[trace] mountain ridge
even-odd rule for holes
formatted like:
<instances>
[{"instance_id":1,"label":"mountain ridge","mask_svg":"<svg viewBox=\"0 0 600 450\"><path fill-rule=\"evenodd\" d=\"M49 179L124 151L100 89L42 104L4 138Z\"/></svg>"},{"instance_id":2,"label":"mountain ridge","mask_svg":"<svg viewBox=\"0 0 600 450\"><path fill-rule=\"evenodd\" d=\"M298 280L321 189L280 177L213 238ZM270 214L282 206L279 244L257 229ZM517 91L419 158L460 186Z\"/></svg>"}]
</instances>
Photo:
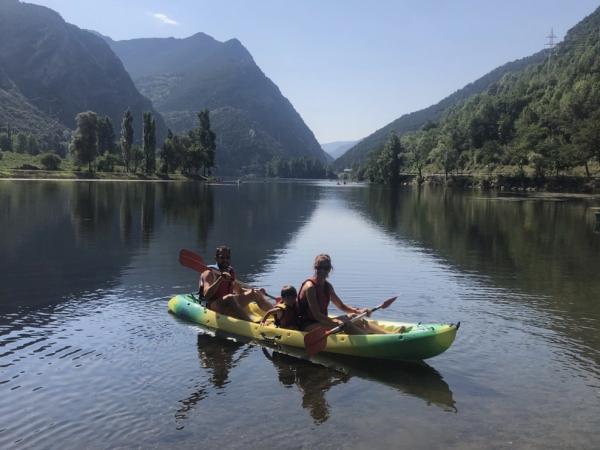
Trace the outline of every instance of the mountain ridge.
<instances>
[{"instance_id":1,"label":"mountain ridge","mask_svg":"<svg viewBox=\"0 0 600 450\"><path fill-rule=\"evenodd\" d=\"M47 7L15 1L2 1L0 5L0 63L6 76L10 80L23 98L40 112L44 121L56 121L61 126L54 130L58 133L67 128L75 129L75 116L80 112L91 110L100 115L110 116L117 134L124 111L129 108L135 116L134 125L136 142L141 140L142 112L149 111L154 113L157 123L157 134L160 138L166 134L166 129L162 118L152 106L151 102L140 94L121 62L104 40L93 34L65 21L57 12ZM22 125L15 120L7 125L18 128ZM26 102L20 102L23 108L27 108Z\"/></svg>"},{"instance_id":2,"label":"mountain ridge","mask_svg":"<svg viewBox=\"0 0 600 450\"><path fill-rule=\"evenodd\" d=\"M436 122L441 118L443 113L453 106L475 94L484 91L491 85L499 80L508 73L521 71L531 64L542 61L547 56L547 50L542 50L529 56L508 62L499 66L481 77L449 95L438 102L426 108L403 115L367 136L344 154L334 161L334 167L339 170L350 167L356 164L361 165L365 163L370 153L382 147L390 133L402 134L406 132L416 131L428 122Z\"/></svg>"},{"instance_id":3,"label":"mountain ridge","mask_svg":"<svg viewBox=\"0 0 600 450\"><path fill-rule=\"evenodd\" d=\"M106 40L121 59L141 92L149 97L164 117L169 127L176 133L185 133L195 125L197 111L207 108L211 113L211 123L217 136L216 159L219 173L241 173L262 170L265 163L275 158L296 158L302 156L316 158L324 162L328 160L313 134L291 103L281 92L279 88L256 64L252 56L239 40L234 38L221 43L205 33L198 33L186 38L145 38L121 41ZM153 58L144 58L140 56L151 53Z\"/></svg>"}]
</instances>

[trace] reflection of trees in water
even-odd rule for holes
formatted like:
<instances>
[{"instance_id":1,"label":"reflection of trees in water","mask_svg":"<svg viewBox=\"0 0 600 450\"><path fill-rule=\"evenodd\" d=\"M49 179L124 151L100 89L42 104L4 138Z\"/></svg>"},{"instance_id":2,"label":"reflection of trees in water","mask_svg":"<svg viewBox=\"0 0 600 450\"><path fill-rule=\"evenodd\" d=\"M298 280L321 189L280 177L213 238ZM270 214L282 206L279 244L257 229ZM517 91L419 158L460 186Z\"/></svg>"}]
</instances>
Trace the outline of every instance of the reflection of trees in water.
<instances>
[{"instance_id":1,"label":"reflection of trees in water","mask_svg":"<svg viewBox=\"0 0 600 450\"><path fill-rule=\"evenodd\" d=\"M590 316L600 316L600 280L598 276L597 259L600 252L600 239L595 235L586 200L537 199L514 196L486 197L482 194L466 193L451 189L426 187L398 190L396 195L391 194L390 189L373 187L347 192L349 204L399 239L408 239L433 250L439 255L466 271L473 271L487 275L499 286L515 287L537 295L546 295L528 306L540 305L560 316L557 322L564 332L587 343L585 347L595 349L600 348L600 337L583 331L560 319L568 318L575 323Z\"/></svg>"},{"instance_id":2,"label":"reflection of trees in water","mask_svg":"<svg viewBox=\"0 0 600 450\"><path fill-rule=\"evenodd\" d=\"M279 380L283 385L288 387L297 385L302 394L302 404L303 408L307 409L316 424L324 423L329 417L329 407L324 394L332 387L338 384L347 382L350 377L344 373L281 353L274 351L271 355L267 350L263 348L263 353L274 365L277 371Z\"/></svg>"},{"instance_id":3,"label":"reflection of trees in water","mask_svg":"<svg viewBox=\"0 0 600 450\"><path fill-rule=\"evenodd\" d=\"M142 220L141 223L142 230L141 228L142 241L146 248L152 239L154 230L155 216L156 192L156 187L154 183L145 183L144 188L141 206L141 216Z\"/></svg>"},{"instance_id":4,"label":"reflection of trees in water","mask_svg":"<svg viewBox=\"0 0 600 450\"><path fill-rule=\"evenodd\" d=\"M186 223L195 224L197 232L197 238L198 242L204 244L206 241L208 233L213 225L214 217L214 198L212 188L204 184L194 183L171 183L158 185L161 192L161 208L168 220L176 221L180 221L184 220Z\"/></svg>"}]
</instances>

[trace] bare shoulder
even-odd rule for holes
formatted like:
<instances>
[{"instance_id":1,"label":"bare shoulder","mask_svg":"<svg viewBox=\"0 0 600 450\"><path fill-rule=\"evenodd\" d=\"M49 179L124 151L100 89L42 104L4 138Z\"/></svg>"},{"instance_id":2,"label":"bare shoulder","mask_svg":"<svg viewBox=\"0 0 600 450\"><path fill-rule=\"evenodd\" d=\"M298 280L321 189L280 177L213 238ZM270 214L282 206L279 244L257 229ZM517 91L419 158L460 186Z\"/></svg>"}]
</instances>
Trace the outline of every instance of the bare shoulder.
<instances>
[{"instance_id":1,"label":"bare shoulder","mask_svg":"<svg viewBox=\"0 0 600 450\"><path fill-rule=\"evenodd\" d=\"M212 281L215 279L215 276L213 271L209 269L208 269L203 272L202 272L201 276L203 280L211 282Z\"/></svg>"}]
</instances>

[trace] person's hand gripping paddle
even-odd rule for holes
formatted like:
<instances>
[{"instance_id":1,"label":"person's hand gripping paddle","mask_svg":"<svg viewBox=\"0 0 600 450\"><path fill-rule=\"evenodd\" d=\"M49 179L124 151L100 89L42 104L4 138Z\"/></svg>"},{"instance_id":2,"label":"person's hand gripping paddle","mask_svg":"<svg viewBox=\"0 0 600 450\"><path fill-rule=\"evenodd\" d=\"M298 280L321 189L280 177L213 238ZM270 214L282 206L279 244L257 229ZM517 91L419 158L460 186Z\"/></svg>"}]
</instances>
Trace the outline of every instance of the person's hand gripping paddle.
<instances>
[{"instance_id":1,"label":"person's hand gripping paddle","mask_svg":"<svg viewBox=\"0 0 600 450\"><path fill-rule=\"evenodd\" d=\"M307 333L304 337L304 343L306 351L309 356L312 356L324 350L327 344L327 337L343 330L345 324L343 324L330 329L322 328L317 328ZM388 299L378 306L367 311L357 315L350 319L350 323L357 321L379 309L384 309L390 306L398 297L393 297Z\"/></svg>"}]
</instances>

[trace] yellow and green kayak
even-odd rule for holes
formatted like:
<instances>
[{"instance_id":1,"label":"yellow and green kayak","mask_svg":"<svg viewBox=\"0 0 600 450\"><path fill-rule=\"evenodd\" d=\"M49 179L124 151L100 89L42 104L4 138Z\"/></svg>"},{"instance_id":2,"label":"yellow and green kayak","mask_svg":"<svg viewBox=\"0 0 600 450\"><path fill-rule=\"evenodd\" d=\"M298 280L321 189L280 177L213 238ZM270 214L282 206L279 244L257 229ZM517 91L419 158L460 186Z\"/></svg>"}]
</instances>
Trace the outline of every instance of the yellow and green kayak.
<instances>
[{"instance_id":1,"label":"yellow and green kayak","mask_svg":"<svg viewBox=\"0 0 600 450\"><path fill-rule=\"evenodd\" d=\"M358 357L400 361L419 361L439 355L450 347L454 340L460 324L422 323L406 323L368 320L386 330L387 334L353 335L339 333L328 336L325 352ZM168 310L179 317L194 322L209 328L222 331L272 345L279 345L300 348L304 348L304 332L276 327L273 322L267 322L264 326L257 323L265 313L254 302L249 305L248 312L253 322L238 319L212 311L201 304L197 296L192 294L174 296L168 303Z\"/></svg>"}]
</instances>

